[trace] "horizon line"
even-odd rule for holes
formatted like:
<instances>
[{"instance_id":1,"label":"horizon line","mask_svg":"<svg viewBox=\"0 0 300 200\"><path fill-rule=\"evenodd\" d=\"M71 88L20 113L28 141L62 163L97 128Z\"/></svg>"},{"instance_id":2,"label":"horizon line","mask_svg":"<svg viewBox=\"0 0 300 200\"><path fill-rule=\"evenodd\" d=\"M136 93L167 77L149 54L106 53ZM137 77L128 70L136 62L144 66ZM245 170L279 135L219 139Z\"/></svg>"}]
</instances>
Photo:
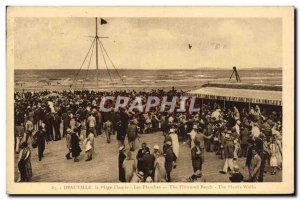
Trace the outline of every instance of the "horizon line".
<instances>
[{"instance_id":1,"label":"horizon line","mask_svg":"<svg viewBox=\"0 0 300 200\"><path fill-rule=\"evenodd\" d=\"M155 69L137 68L120 68L116 70L119 70L156 70L232 70L232 68L222 68L214 67L210 68L209 67L205 68L189 68L185 69L179 68L171 68L167 69L161 68ZM45 69L39 68L19 68L13 70L80 70L75 68L74 69L66 68L49 68ZM255 69L270 70L282 70L282 67L273 67L269 68L263 67L259 68L255 67L249 67L247 68L236 68L239 70L251 70ZM98 69L99 70L114 70L116 69ZM97 70L97 69L89 69L90 71L94 71ZM88 69L80 69L82 70L86 70Z\"/></svg>"}]
</instances>

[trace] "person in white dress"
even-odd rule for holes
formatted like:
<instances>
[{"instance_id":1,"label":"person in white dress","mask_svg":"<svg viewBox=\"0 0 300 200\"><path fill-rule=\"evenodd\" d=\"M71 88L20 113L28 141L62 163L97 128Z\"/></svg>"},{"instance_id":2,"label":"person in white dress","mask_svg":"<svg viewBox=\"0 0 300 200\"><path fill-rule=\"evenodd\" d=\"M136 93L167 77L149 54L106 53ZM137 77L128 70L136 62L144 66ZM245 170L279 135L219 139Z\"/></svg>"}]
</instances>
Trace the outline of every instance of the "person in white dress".
<instances>
[{"instance_id":1,"label":"person in white dress","mask_svg":"<svg viewBox=\"0 0 300 200\"><path fill-rule=\"evenodd\" d=\"M163 155L161 150L158 150L156 159L155 160L154 166L155 170L154 177L154 182L165 182L166 180L166 176L165 161L165 157Z\"/></svg>"},{"instance_id":2,"label":"person in white dress","mask_svg":"<svg viewBox=\"0 0 300 200\"><path fill-rule=\"evenodd\" d=\"M276 154L277 155L279 150L277 144L276 145L276 140L277 139L273 138L269 146L270 150L270 166L272 167L272 171L271 174L274 175L276 174L276 170L278 166L277 158Z\"/></svg>"},{"instance_id":3,"label":"person in white dress","mask_svg":"<svg viewBox=\"0 0 300 200\"><path fill-rule=\"evenodd\" d=\"M172 145L174 154L175 154L178 160L179 157L179 144L178 135L176 134L174 129L170 129L169 136L171 137L172 141Z\"/></svg>"}]
</instances>

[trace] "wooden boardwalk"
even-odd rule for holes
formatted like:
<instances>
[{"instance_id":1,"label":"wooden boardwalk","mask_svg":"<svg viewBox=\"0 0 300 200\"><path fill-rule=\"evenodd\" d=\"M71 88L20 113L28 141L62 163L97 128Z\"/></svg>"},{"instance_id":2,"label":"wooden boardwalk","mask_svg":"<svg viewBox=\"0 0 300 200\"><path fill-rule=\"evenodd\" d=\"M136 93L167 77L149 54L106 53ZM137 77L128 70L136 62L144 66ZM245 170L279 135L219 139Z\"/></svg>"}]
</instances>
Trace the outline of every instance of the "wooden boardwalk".
<instances>
[{"instance_id":1,"label":"wooden boardwalk","mask_svg":"<svg viewBox=\"0 0 300 200\"><path fill-rule=\"evenodd\" d=\"M83 150L80 156L80 162L75 162L72 160L68 160L64 157L67 152L65 137L60 141L52 141L47 145L44 153L44 157L42 161L38 161L37 149L32 149L32 154L31 158L33 173L32 182L113 182L118 182L118 146L115 134L112 137L111 143L107 145L105 136L103 134L95 139L95 153L92 161L86 162L84 152ZM213 153L205 152L205 161L203 167L203 173L204 179L208 182L228 182L229 175L219 174L219 170L223 168L224 161ZM190 149L187 144L181 143L180 146L180 153L177 162L177 168L172 171L171 176L174 182L178 182L183 181L187 178L192 175L193 171L190 157ZM140 135L140 139L136 141L136 149L133 156L137 153L137 149L140 148L142 142L146 142L152 153L154 144L158 144L162 149L163 140L163 136L161 132L156 132L158 133ZM267 173L265 177L265 181L272 182L276 182L281 181L281 172L280 172L273 176ZM244 158L238 161L241 171L247 178L247 171L243 166L245 162ZM18 179L17 162L18 154L15 155L15 179ZM83 133L85 135L84 130ZM128 146L127 141L126 144Z\"/></svg>"}]
</instances>

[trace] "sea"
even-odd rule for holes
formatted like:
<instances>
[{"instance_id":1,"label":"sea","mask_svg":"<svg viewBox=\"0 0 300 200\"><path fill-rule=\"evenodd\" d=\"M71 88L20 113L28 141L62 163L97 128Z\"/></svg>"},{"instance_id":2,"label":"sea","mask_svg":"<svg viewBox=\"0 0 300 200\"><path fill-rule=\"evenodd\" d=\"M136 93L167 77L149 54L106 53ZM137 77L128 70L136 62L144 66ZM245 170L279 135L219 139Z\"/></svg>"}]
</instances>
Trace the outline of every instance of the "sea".
<instances>
[{"instance_id":1,"label":"sea","mask_svg":"<svg viewBox=\"0 0 300 200\"><path fill-rule=\"evenodd\" d=\"M99 90L103 91L122 90L130 90L134 89L140 91L149 91L153 89L163 89L167 90L173 87L178 90L182 90L186 91L198 88L207 83L218 82L236 82L234 74L230 81L228 80L232 74L233 70L215 69L179 70L144 70L134 69L110 70L98 70L98 82L97 79L97 71L95 70L58 69L44 70L25 70L15 70L14 73L15 91L40 91L47 90L51 91L74 90ZM242 83L261 84L278 85L282 85L282 69L245 69L243 70L237 70L242 82Z\"/></svg>"}]
</instances>

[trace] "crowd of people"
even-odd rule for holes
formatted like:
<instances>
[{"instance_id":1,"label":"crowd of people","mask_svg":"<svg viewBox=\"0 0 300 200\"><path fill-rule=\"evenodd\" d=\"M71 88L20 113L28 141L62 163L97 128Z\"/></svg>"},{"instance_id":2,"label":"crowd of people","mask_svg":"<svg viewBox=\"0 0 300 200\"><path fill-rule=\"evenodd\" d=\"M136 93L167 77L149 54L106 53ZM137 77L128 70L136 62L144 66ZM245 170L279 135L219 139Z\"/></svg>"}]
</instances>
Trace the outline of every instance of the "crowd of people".
<instances>
[{"instance_id":1,"label":"crowd of people","mask_svg":"<svg viewBox=\"0 0 300 200\"><path fill-rule=\"evenodd\" d=\"M184 92L173 89L168 91L160 90L153 90L149 92L125 91L102 92L88 91L65 91L52 93L48 91L34 92L15 92L15 150L19 155L18 167L20 175L19 181L30 181L32 175L31 162L31 151L28 144L31 139L32 148L37 148L39 161L42 161L46 143L58 141L65 137L66 143L66 159L71 159L75 162L80 162L79 156L84 149L86 161L92 161L95 148L95 139L101 134L105 135L107 144L111 142L111 137L115 135L118 142L119 155L118 159L119 175L119 182L168 182L172 181L171 171L176 168L176 163L180 162L179 151L181 144L188 144L191 149L191 163L193 171L186 181L204 181L202 175L206 152L213 152L220 158L220 162L224 162L224 166L219 173L230 175L228 181L237 182L247 181L256 182L264 182L264 175L268 173L267 167L271 169L270 174L275 175L282 166L282 129L281 124L282 118L280 110L263 109L258 105L249 108L242 104L236 103L235 105L224 108L218 102L210 101L200 104L200 100L196 100L196 107L201 107L200 111L192 113L186 112L160 112L160 105L155 106L148 112L140 112L136 110L128 113L128 108L122 107L116 113L112 108L111 112L100 112L99 107L101 99L106 96L116 96L121 95L129 97L131 102L137 95L145 99L149 96L163 97L184 96ZM164 137L164 141L154 146L152 152L145 142L136 154L136 140L143 137L142 134L150 134L159 131ZM248 174L242 174L239 169L241 163L237 161L243 157L246 159L245 164L248 170ZM111 107L114 102L108 102L106 106ZM128 146L124 145L126 137L128 141ZM186 105L187 108L190 102L188 98ZM179 102L175 107L180 107Z\"/></svg>"}]
</instances>

